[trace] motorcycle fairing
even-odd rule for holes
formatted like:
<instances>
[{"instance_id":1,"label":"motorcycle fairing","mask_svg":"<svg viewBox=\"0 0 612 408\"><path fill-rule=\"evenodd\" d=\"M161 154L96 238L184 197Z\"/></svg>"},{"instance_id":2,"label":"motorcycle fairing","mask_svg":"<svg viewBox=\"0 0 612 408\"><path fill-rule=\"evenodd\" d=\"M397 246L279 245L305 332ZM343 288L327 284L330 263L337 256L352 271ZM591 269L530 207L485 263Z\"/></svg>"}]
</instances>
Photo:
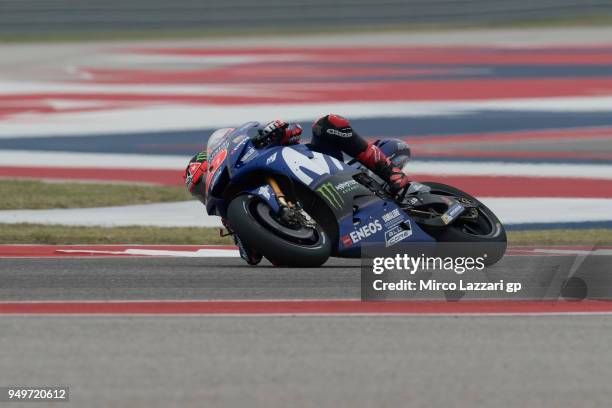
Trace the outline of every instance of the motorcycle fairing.
<instances>
[{"instance_id":1,"label":"motorcycle fairing","mask_svg":"<svg viewBox=\"0 0 612 408\"><path fill-rule=\"evenodd\" d=\"M434 242L433 238L426 233L395 203L376 198L365 205L359 207L355 213L343 217L338 220L339 236L337 254L344 257L359 257L361 253L360 248L363 243L375 243L386 246L392 246L402 242Z\"/></svg>"},{"instance_id":2,"label":"motorcycle fairing","mask_svg":"<svg viewBox=\"0 0 612 408\"><path fill-rule=\"evenodd\" d=\"M349 214L352 214L356 206L365 206L368 202L379 199L373 192L355 180L353 176L360 173L360 170L348 168L342 173L329 176L322 176L310 187L313 192L319 196L322 200L332 211L337 219Z\"/></svg>"},{"instance_id":3,"label":"motorcycle fairing","mask_svg":"<svg viewBox=\"0 0 612 408\"><path fill-rule=\"evenodd\" d=\"M280 206L277 200L276 195L273 189L269 185L265 184L258 187L248 190L249 193L258 197L270 207L274 213L278 213L280 210Z\"/></svg>"},{"instance_id":4,"label":"motorcycle fairing","mask_svg":"<svg viewBox=\"0 0 612 408\"><path fill-rule=\"evenodd\" d=\"M332 175L347 170L347 165L332 157L321 153L312 151L305 145L280 146L259 150L255 149L255 156L250 158L252 143L248 142L231 171L231 178L238 180L245 174L257 171L263 171L283 174L308 187L312 186L321 176Z\"/></svg>"},{"instance_id":5,"label":"motorcycle fairing","mask_svg":"<svg viewBox=\"0 0 612 408\"><path fill-rule=\"evenodd\" d=\"M311 151L306 145L278 146L265 149L256 149L253 145L251 139L254 128L244 126L226 134L226 140L215 149L216 156L224 149L228 152L222 163L218 163L208 185L207 210L208 214L224 216L226 208L222 200L216 200L217 186L220 180L225 180L221 175L225 171L232 182L239 182L244 177L257 172L275 173L285 175L297 182L301 183L308 187L316 184L321 177L340 173L351 168L351 167L330 156ZM266 185L263 179L261 185Z\"/></svg>"}]
</instances>

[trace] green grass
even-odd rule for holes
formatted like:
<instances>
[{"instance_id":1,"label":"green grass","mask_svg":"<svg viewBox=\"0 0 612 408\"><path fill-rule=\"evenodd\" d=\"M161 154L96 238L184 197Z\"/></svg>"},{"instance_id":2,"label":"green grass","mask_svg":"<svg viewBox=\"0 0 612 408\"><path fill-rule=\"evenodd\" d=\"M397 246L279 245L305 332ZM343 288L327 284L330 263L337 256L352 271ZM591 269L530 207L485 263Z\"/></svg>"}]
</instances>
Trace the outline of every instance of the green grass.
<instances>
[{"instance_id":1,"label":"green grass","mask_svg":"<svg viewBox=\"0 0 612 408\"><path fill-rule=\"evenodd\" d=\"M59 33L34 33L0 34L0 43L23 42L60 42L146 40L160 40L210 38L222 38L249 36L255 35L276 37L281 36L295 36L307 34L318 34L322 35L339 34L389 32L409 32L438 31L464 29L519 28L543 28L589 26L612 26L612 15L593 15L585 16L562 18L515 21L504 23L461 24L453 23L442 24L423 23L384 25L362 25L350 27L340 26L336 27L332 26L321 28L278 28L244 29L233 27L231 29L165 30L135 31L114 31Z\"/></svg>"},{"instance_id":2,"label":"green grass","mask_svg":"<svg viewBox=\"0 0 612 408\"><path fill-rule=\"evenodd\" d=\"M128 227L115 227L109 228L27 224L0 224L0 244L144 244L188 244L192 245L211 244L233 244L231 237L219 237L219 228L200 228L142 227L138 226Z\"/></svg>"},{"instance_id":3,"label":"green grass","mask_svg":"<svg viewBox=\"0 0 612 408\"><path fill-rule=\"evenodd\" d=\"M551 245L612 245L612 229L584 229L572 230L568 229L566 230L550 230L528 231L512 231L508 233L508 240L510 245L550 244Z\"/></svg>"},{"instance_id":4,"label":"green grass","mask_svg":"<svg viewBox=\"0 0 612 408\"><path fill-rule=\"evenodd\" d=\"M87 183L57 183L40 181L14 180L0 180L0 210L27 209L81 208L156 203L188 200L192 197L180 186L159 186ZM137 226L108 228L29 224L0 224L0 244L115 244L119 243L140 244L228 244L233 241L227 237L219 237L218 228L143 227ZM561 245L584 244L612 245L612 229L511 231L508 235L509 245L554 244Z\"/></svg>"},{"instance_id":5,"label":"green grass","mask_svg":"<svg viewBox=\"0 0 612 408\"><path fill-rule=\"evenodd\" d=\"M114 227L110 228L28 224L0 224L0 244L177 244L189 244L193 245L206 244L232 244L231 237L219 237L219 228L203 228L137 227ZM534 231L511 231L508 235L510 245L581 245L612 245L612 229L591 229L589 230L556 230Z\"/></svg>"},{"instance_id":6,"label":"green grass","mask_svg":"<svg viewBox=\"0 0 612 408\"><path fill-rule=\"evenodd\" d=\"M163 186L81 183L55 183L39 181L9 180L0 180L0 210L27 209L76 208L83 208L169 202L189 200L191 197L182 186Z\"/></svg>"}]
</instances>

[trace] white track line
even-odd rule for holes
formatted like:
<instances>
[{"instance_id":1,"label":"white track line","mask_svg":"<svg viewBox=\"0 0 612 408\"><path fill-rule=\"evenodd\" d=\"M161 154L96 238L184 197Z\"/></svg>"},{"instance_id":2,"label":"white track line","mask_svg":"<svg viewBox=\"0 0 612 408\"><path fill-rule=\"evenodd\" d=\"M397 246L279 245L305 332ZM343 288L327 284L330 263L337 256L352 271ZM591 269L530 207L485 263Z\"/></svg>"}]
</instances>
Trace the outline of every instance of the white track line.
<instances>
[{"instance_id":1,"label":"white track line","mask_svg":"<svg viewBox=\"0 0 612 408\"><path fill-rule=\"evenodd\" d=\"M0 150L0 166L43 167L105 168L164 169L182 170L191 156L175 155L151 155L96 153L62 152L27 150ZM540 177L582 178L612 180L612 165L577 164L523 163L489 162L477 162L463 161L459 162L433 161L420 162L416 160L407 164L405 171L409 174L454 175L519 176Z\"/></svg>"},{"instance_id":2,"label":"white track line","mask_svg":"<svg viewBox=\"0 0 612 408\"><path fill-rule=\"evenodd\" d=\"M513 110L575 112L609 111L612 107L612 96L594 97L540 98L476 101L445 101L357 102L275 104L211 105L203 104L199 106L179 102L145 106L141 103L132 104L129 108L73 113L31 113L11 116L0 121L0 138L54 136L76 136L138 132L155 132L169 130L195 130L203 128L217 128L231 126L250 120L266 121L279 117L289 121L311 121L325 113L338 112L350 118L415 117L443 115L463 115L482 110ZM290 90L286 97L299 93L301 89L298 85ZM254 84L247 93L242 85L235 88L245 90L245 95L252 95ZM62 104L60 97L49 99L53 104ZM172 87L168 87L164 93L172 94ZM91 101L85 101L83 107L91 106ZM0 92L4 88L0 82Z\"/></svg>"},{"instance_id":3,"label":"white track line","mask_svg":"<svg viewBox=\"0 0 612 408\"><path fill-rule=\"evenodd\" d=\"M0 166L43 167L76 168L90 168L113 169L119 168L180 170L184 169L192 155L151 155L96 153L42 151L31 150L0 150Z\"/></svg>"},{"instance_id":4,"label":"white track line","mask_svg":"<svg viewBox=\"0 0 612 408\"><path fill-rule=\"evenodd\" d=\"M143 226L180 227L221 227L220 218L207 215L204 207L197 201L184 202L80 209L23 210L10 210L0 211L0 223L31 223L111 227L137 225ZM612 199L526 198L485 198L481 200L495 212L504 224L573 222L594 221L609 221L612 213Z\"/></svg>"},{"instance_id":5,"label":"white track line","mask_svg":"<svg viewBox=\"0 0 612 408\"><path fill-rule=\"evenodd\" d=\"M55 252L73 254L123 255L146 256L155 256L178 257L198 258L215 257L240 257L238 250L220 249L200 249L193 251L178 251L155 249L147 249L129 248L122 251L88 250L90 249L59 249Z\"/></svg>"},{"instance_id":6,"label":"white track line","mask_svg":"<svg viewBox=\"0 0 612 408\"><path fill-rule=\"evenodd\" d=\"M16 210L0 211L0 223L18 223L27 222L32 223L89 226L102 226L106 227L123 226L149 226L172 227L221 227L220 218L207 215L204 206L195 200L182 202L95 208L36 210Z\"/></svg>"},{"instance_id":7,"label":"white track line","mask_svg":"<svg viewBox=\"0 0 612 408\"><path fill-rule=\"evenodd\" d=\"M480 199L499 217L503 224L546 223L573 222L600 221L610 221L612 212L612 199L596 199L544 198L484 198Z\"/></svg>"},{"instance_id":8,"label":"white track line","mask_svg":"<svg viewBox=\"0 0 612 408\"><path fill-rule=\"evenodd\" d=\"M405 168L408 174L413 173L439 175L471 175L506 176L551 177L574 178L583 178L612 180L612 165L568 164L549 164L493 162L469 162L471 161L459 162L429 161L423 162L415 161L407 164ZM568 189L575 189L579 192L579 185L568 185Z\"/></svg>"}]
</instances>

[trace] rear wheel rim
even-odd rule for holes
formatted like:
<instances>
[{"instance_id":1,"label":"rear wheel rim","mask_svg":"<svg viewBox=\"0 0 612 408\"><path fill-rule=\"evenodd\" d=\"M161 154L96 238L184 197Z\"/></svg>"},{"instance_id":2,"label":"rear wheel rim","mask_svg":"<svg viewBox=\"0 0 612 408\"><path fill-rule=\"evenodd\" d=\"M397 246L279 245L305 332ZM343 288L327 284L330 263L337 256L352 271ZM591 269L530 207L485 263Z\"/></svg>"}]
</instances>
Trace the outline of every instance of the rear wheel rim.
<instances>
[{"instance_id":1,"label":"rear wheel rim","mask_svg":"<svg viewBox=\"0 0 612 408\"><path fill-rule=\"evenodd\" d=\"M496 236L498 231L496 224L487 213L480 208L477 208L478 215L476 219L472 220L459 218L456 222L455 226L460 229L465 234L485 238L491 238Z\"/></svg>"},{"instance_id":2,"label":"rear wheel rim","mask_svg":"<svg viewBox=\"0 0 612 408\"><path fill-rule=\"evenodd\" d=\"M475 236L481 238L495 238L499 233L499 229L498 225L487 212L482 209L479 202L472 197L462 196L458 196L447 191L432 189L431 193L457 198L464 198L476 204L476 210L478 213L477 219L473 220L462 218L458 218L453 225L456 228L466 235Z\"/></svg>"}]
</instances>

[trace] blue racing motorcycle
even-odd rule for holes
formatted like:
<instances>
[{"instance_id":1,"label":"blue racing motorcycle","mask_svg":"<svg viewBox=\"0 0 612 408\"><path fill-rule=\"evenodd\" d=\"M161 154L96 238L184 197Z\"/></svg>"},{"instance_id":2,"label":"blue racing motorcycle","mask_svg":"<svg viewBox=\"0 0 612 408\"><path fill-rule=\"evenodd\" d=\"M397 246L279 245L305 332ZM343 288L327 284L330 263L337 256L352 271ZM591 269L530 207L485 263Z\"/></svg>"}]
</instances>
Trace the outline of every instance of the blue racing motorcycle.
<instances>
[{"instance_id":1,"label":"blue racing motorcycle","mask_svg":"<svg viewBox=\"0 0 612 408\"><path fill-rule=\"evenodd\" d=\"M385 247L412 242L426 243L449 242L498 243L496 253L489 253L487 264L493 264L503 256L506 246L506 234L501 222L487 207L465 192L444 184L429 182L413 182L399 195L391 194L385 183L355 161L343 162L334 157L315 150L308 144L285 146L259 146L257 142L259 123L249 122L239 128L219 129L210 136L207 147L209 169L206 180L204 201L208 214L224 217L228 220L229 232L238 234L245 244L256 249L274 264L304 267L321 266L330 256L343 257L359 257L363 243L377 243ZM410 149L400 140L390 139L376 142L382 151L400 168L410 159Z\"/></svg>"}]
</instances>

